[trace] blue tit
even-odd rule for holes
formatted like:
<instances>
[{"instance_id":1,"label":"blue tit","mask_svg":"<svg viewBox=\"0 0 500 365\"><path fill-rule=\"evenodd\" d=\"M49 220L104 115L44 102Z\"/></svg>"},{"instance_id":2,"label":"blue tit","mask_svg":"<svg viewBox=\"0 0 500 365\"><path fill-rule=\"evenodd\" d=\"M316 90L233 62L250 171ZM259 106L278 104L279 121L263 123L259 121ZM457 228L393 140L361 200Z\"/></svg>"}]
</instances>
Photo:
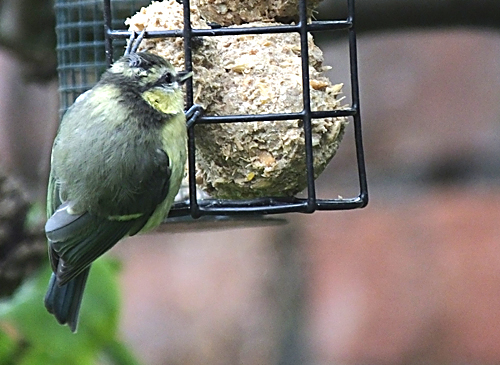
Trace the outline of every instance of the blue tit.
<instances>
[{"instance_id":1,"label":"blue tit","mask_svg":"<svg viewBox=\"0 0 500 365\"><path fill-rule=\"evenodd\" d=\"M53 271L45 299L45 307L62 324L67 324L74 333L77 328L79 311L86 282L92 262L123 238L152 229L159 225L168 214L181 183L185 168L187 131L182 84L191 76L190 72L176 72L172 65L162 57L144 52L134 52L125 55L113 64L103 75L95 87L79 97L64 115L52 149L50 176L48 186L46 235L48 239L50 263Z\"/></svg>"}]
</instances>

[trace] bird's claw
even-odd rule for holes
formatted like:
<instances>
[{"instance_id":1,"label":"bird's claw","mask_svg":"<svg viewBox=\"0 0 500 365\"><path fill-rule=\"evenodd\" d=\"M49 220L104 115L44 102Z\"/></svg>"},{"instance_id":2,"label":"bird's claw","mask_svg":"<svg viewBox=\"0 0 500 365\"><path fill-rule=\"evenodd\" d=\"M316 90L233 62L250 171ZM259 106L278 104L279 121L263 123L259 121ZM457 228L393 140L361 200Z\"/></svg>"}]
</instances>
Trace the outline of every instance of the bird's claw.
<instances>
[{"instance_id":1,"label":"bird's claw","mask_svg":"<svg viewBox=\"0 0 500 365\"><path fill-rule=\"evenodd\" d=\"M196 122L198 118L202 115L203 111L204 111L202 106L197 104L193 104L185 113L186 117L186 124L188 129L192 127Z\"/></svg>"}]
</instances>

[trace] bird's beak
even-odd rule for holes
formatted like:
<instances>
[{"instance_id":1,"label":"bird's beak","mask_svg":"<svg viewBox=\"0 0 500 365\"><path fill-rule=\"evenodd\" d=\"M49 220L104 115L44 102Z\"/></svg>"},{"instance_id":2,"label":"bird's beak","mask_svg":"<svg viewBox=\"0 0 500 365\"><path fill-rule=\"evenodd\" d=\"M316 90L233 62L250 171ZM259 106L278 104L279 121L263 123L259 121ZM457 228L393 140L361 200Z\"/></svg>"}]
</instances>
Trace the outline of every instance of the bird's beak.
<instances>
[{"instance_id":1,"label":"bird's beak","mask_svg":"<svg viewBox=\"0 0 500 365\"><path fill-rule=\"evenodd\" d=\"M184 84L187 80L193 76L193 72L191 71L181 71L177 73L177 83L180 85Z\"/></svg>"}]
</instances>

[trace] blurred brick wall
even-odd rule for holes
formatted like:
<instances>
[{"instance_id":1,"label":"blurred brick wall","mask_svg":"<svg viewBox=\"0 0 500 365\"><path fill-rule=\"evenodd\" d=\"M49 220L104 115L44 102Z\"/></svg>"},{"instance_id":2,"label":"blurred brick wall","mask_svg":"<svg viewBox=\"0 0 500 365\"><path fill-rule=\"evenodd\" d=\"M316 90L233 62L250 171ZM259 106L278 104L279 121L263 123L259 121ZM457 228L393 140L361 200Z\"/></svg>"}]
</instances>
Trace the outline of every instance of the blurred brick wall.
<instances>
[{"instance_id":1,"label":"blurred brick wall","mask_svg":"<svg viewBox=\"0 0 500 365\"><path fill-rule=\"evenodd\" d=\"M319 364L347 363L352 364L498 364L500 359L500 209L500 188L479 190L459 188L436 189L395 204L375 198L366 210L339 214L333 219L327 213L308 218L304 226L310 239L306 243L310 255L310 276L309 289L311 304L308 308L311 342Z\"/></svg>"},{"instance_id":2,"label":"blurred brick wall","mask_svg":"<svg viewBox=\"0 0 500 365\"><path fill-rule=\"evenodd\" d=\"M48 167L50 159L50 152L54 135L57 128L58 114L58 103L57 84L56 80L42 84L25 82L23 71L18 60L7 52L0 49L0 83L2 87L0 91L0 165L21 181L29 190L28 192L33 199L45 199L46 187L44 182L48 176Z\"/></svg>"},{"instance_id":3,"label":"blurred brick wall","mask_svg":"<svg viewBox=\"0 0 500 365\"><path fill-rule=\"evenodd\" d=\"M315 364L498 364L500 360L500 208L499 162L500 150L500 37L484 32L443 31L439 32L404 33L362 38L359 43L364 134L371 189L371 202L365 210L332 214L318 214L300 219L311 239L307 240L311 274L310 286L309 331Z\"/></svg>"}]
</instances>

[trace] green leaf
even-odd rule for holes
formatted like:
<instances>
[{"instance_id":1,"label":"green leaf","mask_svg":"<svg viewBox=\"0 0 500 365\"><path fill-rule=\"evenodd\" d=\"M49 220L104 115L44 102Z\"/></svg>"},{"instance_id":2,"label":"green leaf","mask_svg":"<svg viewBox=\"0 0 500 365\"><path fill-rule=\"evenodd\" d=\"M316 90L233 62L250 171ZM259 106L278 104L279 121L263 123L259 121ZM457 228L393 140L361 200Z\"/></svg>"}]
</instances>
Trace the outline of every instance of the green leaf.
<instances>
[{"instance_id":1,"label":"green leaf","mask_svg":"<svg viewBox=\"0 0 500 365\"><path fill-rule=\"evenodd\" d=\"M100 356L105 355L113 364L122 364L121 356L129 361L125 364L137 364L135 358L117 338L120 298L118 288L117 274L119 269L116 261L106 257L99 259L93 264L82 303L78 330L76 334L71 333L68 327L59 325L53 316L47 312L43 304L43 300L50 275L50 270L48 266L39 272L37 276L28 281L7 301L0 302L0 365L15 364L35 365L39 364L66 365L94 365ZM120 348L114 356L112 348Z\"/></svg>"}]
</instances>

